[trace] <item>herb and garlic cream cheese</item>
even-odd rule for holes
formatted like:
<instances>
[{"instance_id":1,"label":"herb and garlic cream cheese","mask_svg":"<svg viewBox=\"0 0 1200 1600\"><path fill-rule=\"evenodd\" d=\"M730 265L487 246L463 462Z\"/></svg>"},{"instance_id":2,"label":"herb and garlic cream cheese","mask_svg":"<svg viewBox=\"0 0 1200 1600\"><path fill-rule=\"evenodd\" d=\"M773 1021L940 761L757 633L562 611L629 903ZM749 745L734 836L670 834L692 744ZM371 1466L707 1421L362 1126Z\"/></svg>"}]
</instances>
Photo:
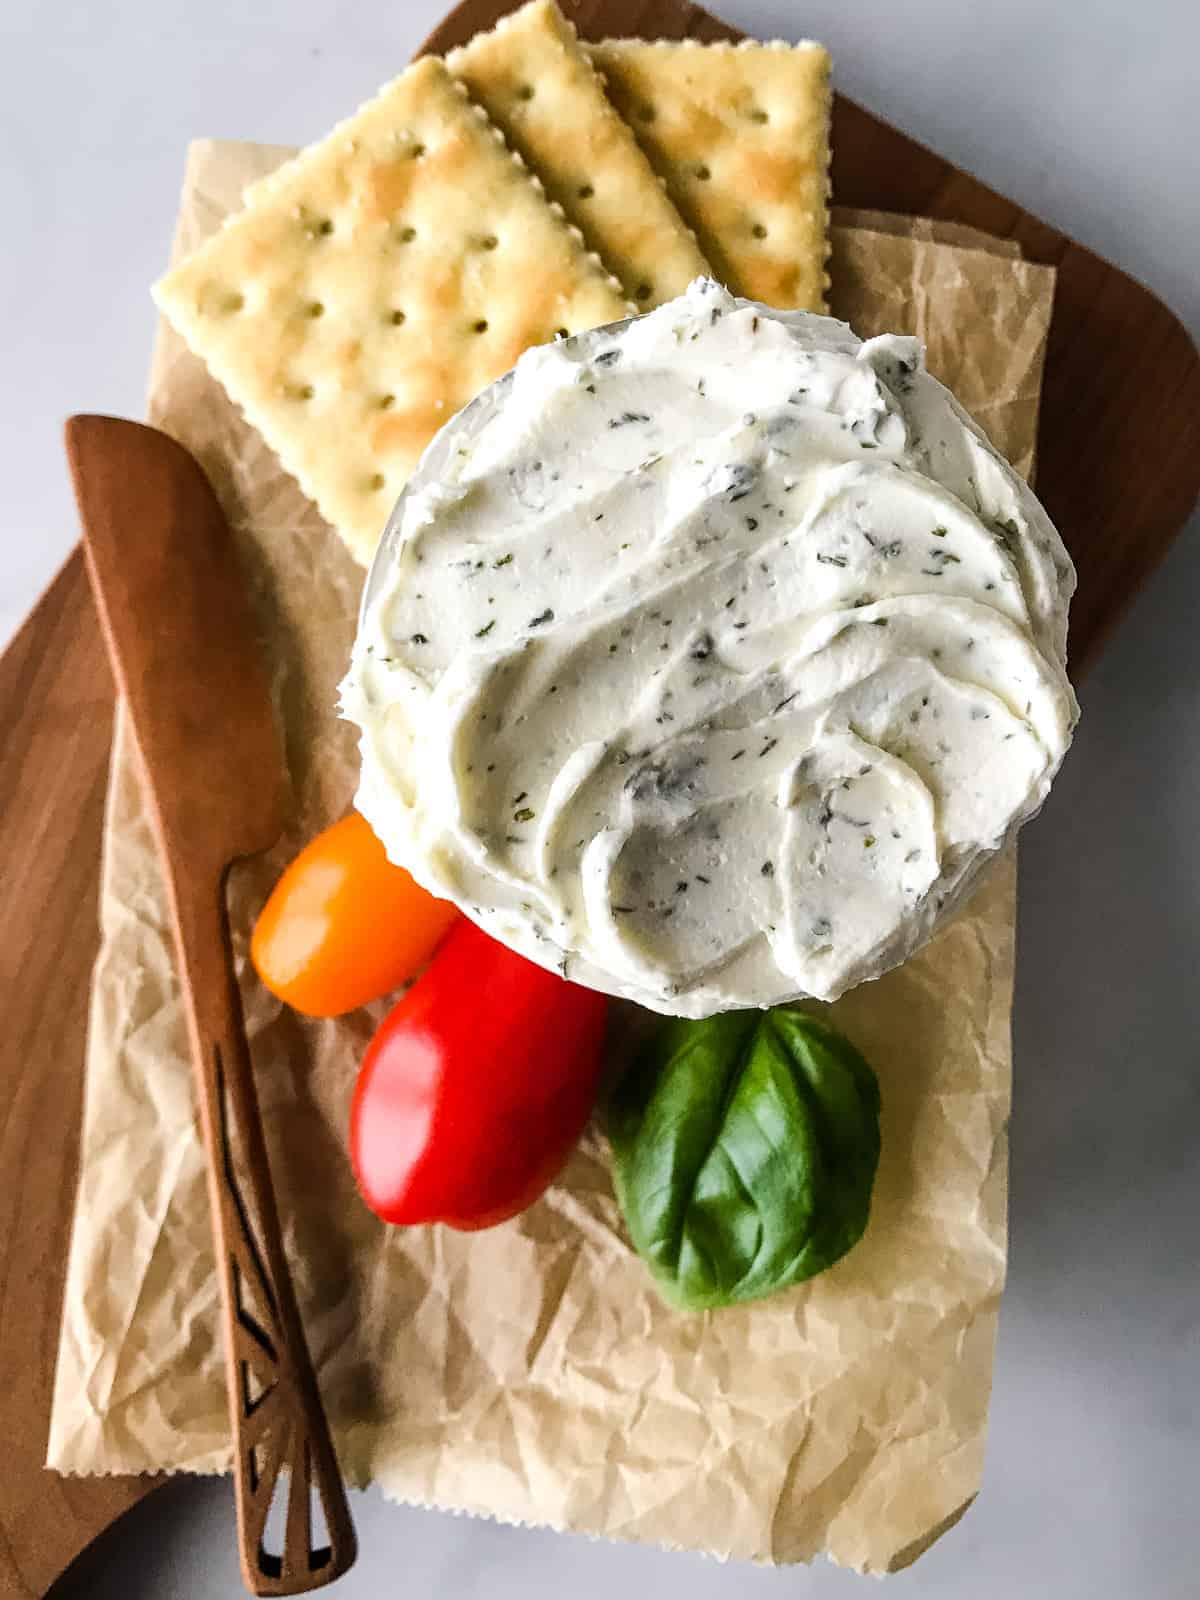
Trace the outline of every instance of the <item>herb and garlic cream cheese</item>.
<instances>
[{"instance_id":1,"label":"herb and garlic cream cheese","mask_svg":"<svg viewBox=\"0 0 1200 1600\"><path fill-rule=\"evenodd\" d=\"M1067 611L1076 576L1062 542L1035 497L924 365L917 341L889 335L863 342L838 321L736 299L708 279L642 318L527 351L509 377L441 431L397 508L370 578L342 705L362 733L359 805L396 861L518 951L577 980L660 1011L689 1016L810 996L828 999L896 964L931 936L985 863L1041 805L1068 745L1078 710L1065 672Z\"/></svg>"}]
</instances>

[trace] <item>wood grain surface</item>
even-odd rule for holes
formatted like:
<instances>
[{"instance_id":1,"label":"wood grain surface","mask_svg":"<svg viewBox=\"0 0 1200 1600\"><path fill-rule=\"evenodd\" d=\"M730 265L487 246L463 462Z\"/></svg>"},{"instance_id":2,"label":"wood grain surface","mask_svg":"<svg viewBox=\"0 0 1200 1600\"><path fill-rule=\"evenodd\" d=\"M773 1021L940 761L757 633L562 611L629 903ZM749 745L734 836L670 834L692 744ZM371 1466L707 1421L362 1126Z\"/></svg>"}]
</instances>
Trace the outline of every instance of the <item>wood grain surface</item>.
<instances>
[{"instance_id":1,"label":"wood grain surface","mask_svg":"<svg viewBox=\"0 0 1200 1600\"><path fill-rule=\"evenodd\" d=\"M4 1018L4 1049L0 1083L0 1392L0 1596L38 1600L62 1567L98 1531L151 1488L154 1479L64 1479L43 1470L77 1157L88 983L95 952L99 852L114 690L79 556L66 565L0 662L0 1004Z\"/></svg>"},{"instance_id":2,"label":"wood grain surface","mask_svg":"<svg viewBox=\"0 0 1200 1600\"><path fill-rule=\"evenodd\" d=\"M78 554L69 562L0 664L0 791L5 825L0 840L0 967L6 1043L0 1087L0 1431L7 1453L0 1475L0 1600L41 1596L53 1578L115 1515L153 1487L154 1480L61 1481L42 1471L63 1274L74 1190L86 998L95 945L95 901L112 690ZM1029 258L1058 266L1058 291L1045 378L1038 470L1038 489L1079 564L1080 586L1072 615L1072 662L1076 676L1087 665L1185 521L1200 491L1200 358L1183 328L1163 304L1129 277L840 96L834 111L834 199L841 204L931 215L1018 239ZM735 31L682 0L562 0L584 37L635 36L734 38ZM444 52L514 8L518 0L466 0L430 38L425 49ZM1132 412L1122 398L1135 389L1143 402Z\"/></svg>"}]
</instances>

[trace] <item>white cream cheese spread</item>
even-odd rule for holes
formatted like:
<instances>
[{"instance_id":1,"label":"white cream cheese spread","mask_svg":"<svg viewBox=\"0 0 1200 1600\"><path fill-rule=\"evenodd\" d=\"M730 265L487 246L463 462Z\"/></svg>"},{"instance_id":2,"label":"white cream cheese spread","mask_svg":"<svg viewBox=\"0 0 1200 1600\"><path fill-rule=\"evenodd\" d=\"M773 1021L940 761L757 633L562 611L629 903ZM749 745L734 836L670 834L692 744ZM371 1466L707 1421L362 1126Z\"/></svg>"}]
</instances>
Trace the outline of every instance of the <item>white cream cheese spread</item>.
<instances>
[{"instance_id":1,"label":"white cream cheese spread","mask_svg":"<svg viewBox=\"0 0 1200 1600\"><path fill-rule=\"evenodd\" d=\"M925 371L918 342L890 335L862 342L841 322L736 299L701 279L683 296L635 320L528 351L509 377L441 431L396 510L370 578L342 705L363 736L359 805L396 861L518 951L579 981L661 1011L690 1016L808 996L830 998L904 960L948 915L980 867L1043 802L1078 713L1065 670L1067 610L1076 575L1060 539L1035 497L946 390Z\"/></svg>"}]
</instances>

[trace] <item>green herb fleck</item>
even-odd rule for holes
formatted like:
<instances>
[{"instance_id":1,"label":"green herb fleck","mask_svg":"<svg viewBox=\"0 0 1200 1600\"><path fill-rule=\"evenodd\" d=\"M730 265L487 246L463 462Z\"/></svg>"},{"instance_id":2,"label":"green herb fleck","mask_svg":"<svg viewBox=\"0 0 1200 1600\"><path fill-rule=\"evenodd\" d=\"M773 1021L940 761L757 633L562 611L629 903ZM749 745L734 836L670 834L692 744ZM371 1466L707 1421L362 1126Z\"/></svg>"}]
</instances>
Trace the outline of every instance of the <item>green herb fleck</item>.
<instances>
[{"instance_id":1,"label":"green herb fleck","mask_svg":"<svg viewBox=\"0 0 1200 1600\"><path fill-rule=\"evenodd\" d=\"M1019 543L1020 529L1015 521L1007 519L996 519L997 538L1011 556L1015 555L1015 546Z\"/></svg>"}]
</instances>

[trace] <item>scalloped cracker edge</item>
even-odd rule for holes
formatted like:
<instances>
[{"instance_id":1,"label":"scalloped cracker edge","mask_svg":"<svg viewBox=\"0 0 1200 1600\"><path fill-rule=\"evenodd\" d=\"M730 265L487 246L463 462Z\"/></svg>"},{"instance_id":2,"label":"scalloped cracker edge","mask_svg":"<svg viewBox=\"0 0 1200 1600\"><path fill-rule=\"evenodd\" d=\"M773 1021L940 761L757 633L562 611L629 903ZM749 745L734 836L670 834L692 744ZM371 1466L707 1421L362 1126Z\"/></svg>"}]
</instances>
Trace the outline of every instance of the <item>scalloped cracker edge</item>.
<instances>
[{"instance_id":1,"label":"scalloped cracker edge","mask_svg":"<svg viewBox=\"0 0 1200 1600\"><path fill-rule=\"evenodd\" d=\"M244 208L153 289L159 306L363 565L370 561L391 507L425 447L442 424L535 344L621 318L633 310L614 279L492 124L439 59L424 57L325 138L246 191Z\"/></svg>"},{"instance_id":2,"label":"scalloped cracker edge","mask_svg":"<svg viewBox=\"0 0 1200 1600\"><path fill-rule=\"evenodd\" d=\"M605 80L609 98L631 127L681 215L694 232L715 273L735 292L783 309L825 310L829 279L830 62L825 48L812 41L701 45L699 41L608 40L587 47Z\"/></svg>"},{"instance_id":3,"label":"scalloped cracker edge","mask_svg":"<svg viewBox=\"0 0 1200 1600\"><path fill-rule=\"evenodd\" d=\"M598 74L572 26L552 0L534 0L444 58L448 66L538 176L546 190L622 284L627 296L645 311L683 293L694 277L713 273L691 230L685 225L626 122L614 111Z\"/></svg>"}]
</instances>

